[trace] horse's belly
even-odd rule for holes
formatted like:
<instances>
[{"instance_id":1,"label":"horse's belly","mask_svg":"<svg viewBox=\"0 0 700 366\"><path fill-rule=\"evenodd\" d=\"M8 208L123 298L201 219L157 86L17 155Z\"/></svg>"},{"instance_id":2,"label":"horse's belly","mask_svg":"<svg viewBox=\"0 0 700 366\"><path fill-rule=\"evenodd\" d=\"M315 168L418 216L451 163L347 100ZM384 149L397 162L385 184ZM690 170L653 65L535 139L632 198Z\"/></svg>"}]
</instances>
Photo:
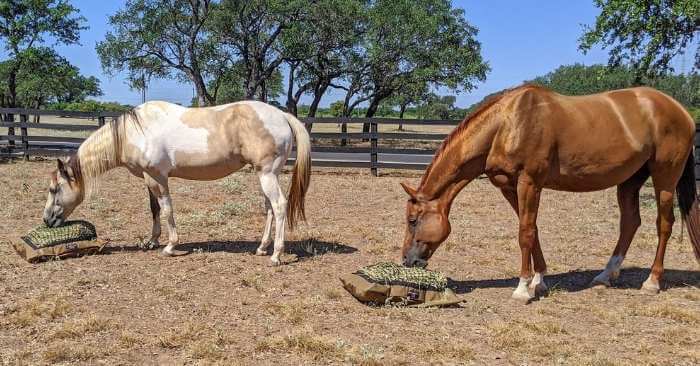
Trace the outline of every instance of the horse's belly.
<instances>
[{"instance_id":1,"label":"horse's belly","mask_svg":"<svg viewBox=\"0 0 700 366\"><path fill-rule=\"evenodd\" d=\"M194 154L196 155L181 156L177 157L174 166L169 172L169 177L174 177L193 180L214 180L222 178L240 169L245 165L240 156L218 156L214 155Z\"/></svg>"},{"instance_id":2,"label":"horse's belly","mask_svg":"<svg viewBox=\"0 0 700 366\"><path fill-rule=\"evenodd\" d=\"M556 164L552 166L548 178L545 183L546 188L565 191L583 192L601 190L621 184L628 179L635 173L648 161L649 157L648 153L631 154L625 157L611 160L608 158L594 159L588 159L581 161L573 161L561 160Z\"/></svg>"}]
</instances>

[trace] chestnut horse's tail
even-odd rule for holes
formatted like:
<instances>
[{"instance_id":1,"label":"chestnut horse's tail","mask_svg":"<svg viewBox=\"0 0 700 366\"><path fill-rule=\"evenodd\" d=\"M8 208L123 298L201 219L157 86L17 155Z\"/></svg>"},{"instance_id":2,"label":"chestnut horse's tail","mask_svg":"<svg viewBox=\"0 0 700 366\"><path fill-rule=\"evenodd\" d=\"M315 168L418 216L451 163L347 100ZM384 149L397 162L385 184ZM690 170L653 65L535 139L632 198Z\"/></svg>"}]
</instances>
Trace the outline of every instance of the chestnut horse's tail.
<instances>
[{"instance_id":1,"label":"chestnut horse's tail","mask_svg":"<svg viewBox=\"0 0 700 366\"><path fill-rule=\"evenodd\" d=\"M676 188L679 206L681 212L682 218L686 225L692 244L696 259L700 264L700 210L698 206L698 200L695 175L695 161L693 149L692 148L688 157L681 177Z\"/></svg>"},{"instance_id":2,"label":"chestnut horse's tail","mask_svg":"<svg viewBox=\"0 0 700 366\"><path fill-rule=\"evenodd\" d=\"M296 157L291 184L289 189L288 200L288 210L287 219L290 229L293 229L298 219L305 220L305 208L304 204L305 196L309 186L311 170L311 152L310 137L306 128L297 118L292 115L287 113L285 116L292 130L296 140Z\"/></svg>"}]
</instances>

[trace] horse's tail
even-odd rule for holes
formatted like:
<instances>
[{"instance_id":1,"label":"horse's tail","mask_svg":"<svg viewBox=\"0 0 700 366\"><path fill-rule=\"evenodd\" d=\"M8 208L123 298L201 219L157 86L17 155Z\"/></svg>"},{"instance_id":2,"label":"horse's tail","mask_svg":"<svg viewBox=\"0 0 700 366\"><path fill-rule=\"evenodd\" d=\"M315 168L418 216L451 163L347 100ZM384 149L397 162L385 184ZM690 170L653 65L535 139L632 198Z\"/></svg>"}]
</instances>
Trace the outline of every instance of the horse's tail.
<instances>
[{"instance_id":1,"label":"horse's tail","mask_svg":"<svg viewBox=\"0 0 700 366\"><path fill-rule=\"evenodd\" d=\"M292 115L287 113L286 118L292 130L296 140L296 157L291 184L289 189L288 198L288 211L287 218L290 229L293 229L298 219L306 221L304 201L310 182L311 166L311 149L310 136L304 125L297 118Z\"/></svg>"},{"instance_id":2,"label":"horse's tail","mask_svg":"<svg viewBox=\"0 0 700 366\"><path fill-rule=\"evenodd\" d=\"M681 212L682 218L686 225L697 262L700 263L700 211L698 205L698 200L695 176L695 161L693 149L691 149L688 157L681 177L676 188L679 206Z\"/></svg>"}]
</instances>

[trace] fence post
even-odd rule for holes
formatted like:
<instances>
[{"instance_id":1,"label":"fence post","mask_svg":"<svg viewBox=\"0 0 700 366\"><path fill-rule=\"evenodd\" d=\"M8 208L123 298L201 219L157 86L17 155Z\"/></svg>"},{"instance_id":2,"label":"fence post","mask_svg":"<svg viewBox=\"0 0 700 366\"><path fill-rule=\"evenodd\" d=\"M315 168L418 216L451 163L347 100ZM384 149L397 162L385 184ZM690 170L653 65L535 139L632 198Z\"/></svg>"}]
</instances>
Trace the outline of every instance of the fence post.
<instances>
[{"instance_id":1,"label":"fence post","mask_svg":"<svg viewBox=\"0 0 700 366\"><path fill-rule=\"evenodd\" d=\"M348 141L347 137L346 139L347 133L347 123L345 118L342 118L341 121L341 134L343 135L341 139L341 146L346 146Z\"/></svg>"},{"instance_id":2,"label":"fence post","mask_svg":"<svg viewBox=\"0 0 700 366\"><path fill-rule=\"evenodd\" d=\"M106 118L104 116L100 115L98 118L98 126L101 127L105 125Z\"/></svg>"},{"instance_id":3,"label":"fence post","mask_svg":"<svg viewBox=\"0 0 700 366\"><path fill-rule=\"evenodd\" d=\"M15 128L13 127L8 127L8 134L9 138L8 145L9 154L13 154L14 153L15 143L14 139L15 135ZM14 115L10 113L9 113L5 115L5 122L12 123L14 123Z\"/></svg>"},{"instance_id":4,"label":"fence post","mask_svg":"<svg viewBox=\"0 0 700 366\"><path fill-rule=\"evenodd\" d=\"M378 160L378 152L377 154L378 146L378 124L374 121L370 121L370 164L371 172L374 177L378 176L378 170L377 166Z\"/></svg>"},{"instance_id":5,"label":"fence post","mask_svg":"<svg viewBox=\"0 0 700 366\"><path fill-rule=\"evenodd\" d=\"M20 128L21 134L21 141L24 153L24 160L27 161L29 160L29 153L28 134L28 130L26 125L28 122L29 116L26 114L20 114L20 123L22 124Z\"/></svg>"}]
</instances>

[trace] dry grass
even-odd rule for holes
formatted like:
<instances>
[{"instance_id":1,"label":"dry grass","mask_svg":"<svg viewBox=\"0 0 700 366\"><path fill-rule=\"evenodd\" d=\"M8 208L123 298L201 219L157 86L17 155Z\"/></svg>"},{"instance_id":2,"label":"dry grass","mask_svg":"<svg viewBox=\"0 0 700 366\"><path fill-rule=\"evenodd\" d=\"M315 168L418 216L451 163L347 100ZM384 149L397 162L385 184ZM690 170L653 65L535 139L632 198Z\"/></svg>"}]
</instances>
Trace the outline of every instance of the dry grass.
<instances>
[{"instance_id":1,"label":"dry grass","mask_svg":"<svg viewBox=\"0 0 700 366\"><path fill-rule=\"evenodd\" d=\"M430 268L445 273L465 301L459 308L439 309L368 308L343 291L337 276L377 262L398 260L403 239L405 195L397 183L407 180L414 184L420 177L409 171L373 178L364 170L315 170L307 203L308 223L287 234L288 243L283 266L271 268L268 257L254 256L266 218L256 175L248 170L217 182L189 182L173 179L171 185L180 238L194 254L176 258L163 258L155 251L137 251L136 244L151 233L147 194L142 181L120 170L107 174L96 198L81 205L72 216L94 222L101 237L112 240L108 254L32 265L20 260L8 243L38 224L45 199L46 174L55 162L0 163L0 196L5 200L0 215L0 229L5 234L0 249L0 364L297 364L418 365L507 364L584 365L691 364L700 363L700 326L700 274L687 238L681 245L670 245L666 257L666 290L654 297L639 292L656 249L655 208L642 206L643 223L627 256L621 276L612 289L590 290L587 283L604 267L617 239L618 212L614 189L596 193L574 194L544 191L538 225L548 268L549 295L527 306L509 300L518 274L517 222L508 204L486 180L474 180L456 200L451 212L452 234L430 261ZM677 244L680 223L677 219L672 244ZM283 175L281 180L286 188L290 177Z\"/></svg>"}]
</instances>

